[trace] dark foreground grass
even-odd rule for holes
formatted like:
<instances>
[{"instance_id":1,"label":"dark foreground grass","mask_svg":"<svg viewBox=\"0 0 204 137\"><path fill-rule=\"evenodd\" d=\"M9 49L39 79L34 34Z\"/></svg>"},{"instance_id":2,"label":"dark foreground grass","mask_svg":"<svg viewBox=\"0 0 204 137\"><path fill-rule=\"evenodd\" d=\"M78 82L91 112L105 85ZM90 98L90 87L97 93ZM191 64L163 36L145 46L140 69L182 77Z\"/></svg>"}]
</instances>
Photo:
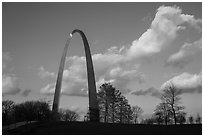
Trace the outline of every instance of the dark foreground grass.
<instances>
[{"instance_id":1,"label":"dark foreground grass","mask_svg":"<svg viewBox=\"0 0 204 137\"><path fill-rule=\"evenodd\" d=\"M5 132L4 130L3 134L20 135L201 135L202 133L202 125L200 124L195 124L173 125L167 125L169 126L161 125L156 125L128 124L122 124L100 123L78 122L65 122L62 121L58 122L50 122L45 123L39 122L33 123L26 125L21 126L15 129L7 131Z\"/></svg>"}]
</instances>

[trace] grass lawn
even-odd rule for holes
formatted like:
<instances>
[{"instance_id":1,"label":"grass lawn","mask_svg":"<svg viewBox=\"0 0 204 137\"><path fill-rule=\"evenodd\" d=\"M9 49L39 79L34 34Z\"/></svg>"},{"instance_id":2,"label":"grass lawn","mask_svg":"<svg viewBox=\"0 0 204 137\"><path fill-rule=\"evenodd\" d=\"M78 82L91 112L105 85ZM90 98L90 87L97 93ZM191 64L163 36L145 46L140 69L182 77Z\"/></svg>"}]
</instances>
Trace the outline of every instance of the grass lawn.
<instances>
[{"instance_id":1,"label":"grass lawn","mask_svg":"<svg viewBox=\"0 0 204 137\"><path fill-rule=\"evenodd\" d=\"M173 125L167 125L169 126L161 125L154 125L132 124L120 124L104 123L100 123L78 122L68 122L61 121L57 122L45 122L47 123L39 122L32 123L25 125L21 126L15 129L4 131L3 134L18 135L201 135L202 133L202 124L195 124Z\"/></svg>"}]
</instances>

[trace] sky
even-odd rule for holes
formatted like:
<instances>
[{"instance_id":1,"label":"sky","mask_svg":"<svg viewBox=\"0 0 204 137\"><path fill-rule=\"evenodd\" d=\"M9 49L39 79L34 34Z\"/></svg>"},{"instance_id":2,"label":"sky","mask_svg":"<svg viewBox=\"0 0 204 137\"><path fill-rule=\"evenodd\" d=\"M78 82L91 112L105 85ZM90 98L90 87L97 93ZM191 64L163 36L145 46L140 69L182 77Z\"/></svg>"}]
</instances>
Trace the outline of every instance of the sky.
<instances>
[{"instance_id":1,"label":"sky","mask_svg":"<svg viewBox=\"0 0 204 137\"><path fill-rule=\"evenodd\" d=\"M144 111L143 115L151 115L156 107L161 101L159 97L163 88L171 82L182 92L181 97L181 102L185 107L185 111L190 115L202 114L202 9L202 3L122 3L21 3L8 3L2 2L2 100L10 99L18 103L30 100L44 100L52 102L54 97L55 84L60 61L65 43L72 30L76 29L80 29L86 34L91 50L95 74L97 90L105 82L110 82L115 88L120 90L132 106L137 105L141 107ZM87 83L86 68L83 43L79 35L75 34L72 38L68 49L63 77L60 104L60 108L67 108L76 111L82 115L84 115L88 109Z\"/></svg>"}]
</instances>

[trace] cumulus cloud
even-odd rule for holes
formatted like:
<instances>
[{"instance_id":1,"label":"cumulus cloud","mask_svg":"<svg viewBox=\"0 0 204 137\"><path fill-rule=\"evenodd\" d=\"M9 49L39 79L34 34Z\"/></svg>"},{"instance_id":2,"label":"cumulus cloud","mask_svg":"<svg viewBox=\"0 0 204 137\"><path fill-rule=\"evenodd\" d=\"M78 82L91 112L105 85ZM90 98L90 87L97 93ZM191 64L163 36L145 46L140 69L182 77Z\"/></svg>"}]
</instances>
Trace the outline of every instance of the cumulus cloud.
<instances>
[{"instance_id":1,"label":"cumulus cloud","mask_svg":"<svg viewBox=\"0 0 204 137\"><path fill-rule=\"evenodd\" d=\"M50 72L46 70L45 70L43 66L42 65L39 69L38 76L43 79L44 78L50 77L53 78L55 77L55 73L54 72Z\"/></svg>"},{"instance_id":2,"label":"cumulus cloud","mask_svg":"<svg viewBox=\"0 0 204 137\"><path fill-rule=\"evenodd\" d=\"M163 6L159 7L150 27L147 31L143 33L139 39L133 41L130 46L123 46L120 48L115 46L110 48L104 53L100 53L92 55L92 60L93 60L96 82L98 88L102 82L110 82L122 92L125 93L130 92L127 86L130 82L137 82L141 84L145 81L145 75L140 70L140 64L138 64L137 59L138 57L147 56L160 52L164 47L168 46L168 42L169 42L175 39L179 30L183 30L186 28L181 24L186 23L190 25L188 26L195 27L197 30L199 27L198 23L202 21L196 19L191 15L182 14L182 10L178 7L168 7ZM86 60L84 56L80 57L74 56L67 58L64 72L63 76L64 76L62 84L62 93L68 95L87 95L87 76L85 60ZM48 84L40 90L45 94L53 94L55 87L55 83Z\"/></svg>"},{"instance_id":3,"label":"cumulus cloud","mask_svg":"<svg viewBox=\"0 0 204 137\"><path fill-rule=\"evenodd\" d=\"M5 73L2 77L2 94L3 96L8 95L14 95L20 92L21 90L19 87L17 80L17 77L14 75L5 75Z\"/></svg>"},{"instance_id":4,"label":"cumulus cloud","mask_svg":"<svg viewBox=\"0 0 204 137\"><path fill-rule=\"evenodd\" d=\"M116 63L111 63L111 58L109 55L103 54L96 54L94 55L93 56L93 62L95 70L96 85L98 89L98 87L105 82L110 82L124 93L129 91L126 86L129 82L134 80L140 82L138 83L142 83L144 78L144 74L138 71L137 69L139 69L139 65L134 65L130 68L126 68L127 66L122 65L118 62L116 61L118 57L113 58L112 62L114 62L114 59ZM75 56L67 59L67 61L66 65L70 67L66 68L65 69L63 75L62 88L61 90L62 94L67 95L87 96L87 75L85 61L85 57L79 57ZM41 89L41 92L45 94L53 94L55 90L55 83L53 83L47 85Z\"/></svg>"},{"instance_id":5,"label":"cumulus cloud","mask_svg":"<svg viewBox=\"0 0 204 137\"><path fill-rule=\"evenodd\" d=\"M177 32L180 30L184 30L185 28L186 27L182 26L183 23L187 23L191 26L197 29L201 30L201 29L198 24L202 23L200 19L195 19L193 15L182 14L182 10L178 7L174 6L175 7L166 6L162 6L157 9L157 12L153 21L149 29L145 32L142 35L139 39L132 42L132 46L127 50L127 53L129 57L137 57L151 54L160 52L161 51L163 47L167 46L169 41L173 40L177 36Z\"/></svg>"},{"instance_id":6,"label":"cumulus cloud","mask_svg":"<svg viewBox=\"0 0 204 137\"><path fill-rule=\"evenodd\" d=\"M131 94L139 96L144 95L144 96L147 95L153 96L159 98L161 97L161 94L158 89L153 88L155 87L151 87L145 90L141 89L140 90L131 92Z\"/></svg>"},{"instance_id":7,"label":"cumulus cloud","mask_svg":"<svg viewBox=\"0 0 204 137\"><path fill-rule=\"evenodd\" d=\"M11 56L9 52L2 52L2 69L4 70L7 66L7 62L10 62L12 60Z\"/></svg>"},{"instance_id":8,"label":"cumulus cloud","mask_svg":"<svg viewBox=\"0 0 204 137\"><path fill-rule=\"evenodd\" d=\"M15 95L19 93L20 93L24 96L28 96L31 91L31 89L25 89L23 92L22 90L19 86L19 82L18 78L15 74L11 73L12 70L7 68L10 68L8 67L8 63L13 60L12 56L11 56L10 52L2 52L2 70L7 70L6 72L4 71L2 73L2 94L3 96L10 95Z\"/></svg>"},{"instance_id":9,"label":"cumulus cloud","mask_svg":"<svg viewBox=\"0 0 204 137\"><path fill-rule=\"evenodd\" d=\"M76 96L86 96L88 95L87 90L88 89L83 87L87 87L85 85L78 83L62 82L61 94L63 95ZM53 95L55 91L55 89L56 83L51 83L53 84L48 84L40 90L42 94L49 95Z\"/></svg>"},{"instance_id":10,"label":"cumulus cloud","mask_svg":"<svg viewBox=\"0 0 204 137\"><path fill-rule=\"evenodd\" d=\"M161 89L165 88L170 82L173 83L176 88L180 89L181 93L201 93L202 91L202 72L201 72L198 74L190 74L186 72L185 72L181 74L177 76L176 76L164 83L161 87Z\"/></svg>"},{"instance_id":11,"label":"cumulus cloud","mask_svg":"<svg viewBox=\"0 0 204 137\"><path fill-rule=\"evenodd\" d=\"M41 93L48 95L53 95L55 88L55 83L53 84L48 84L44 87L40 89Z\"/></svg>"},{"instance_id":12,"label":"cumulus cloud","mask_svg":"<svg viewBox=\"0 0 204 137\"><path fill-rule=\"evenodd\" d=\"M177 76L176 76L169 80L163 83L160 89L156 89L153 87L151 87L147 89L141 89L136 91L132 91L131 94L139 96L144 95L148 95L159 98L161 97L161 93L160 91L162 90L171 83L173 83L176 88L182 93L180 94L187 93L201 93L202 91L202 75L201 71L199 74L190 74L185 72L181 74Z\"/></svg>"},{"instance_id":13,"label":"cumulus cloud","mask_svg":"<svg viewBox=\"0 0 204 137\"><path fill-rule=\"evenodd\" d=\"M172 66L182 68L184 67L192 61L194 56L195 55L199 52L202 53L202 41L201 39L192 43L185 43L178 52L170 56L167 61L166 64L168 67L169 65Z\"/></svg>"},{"instance_id":14,"label":"cumulus cloud","mask_svg":"<svg viewBox=\"0 0 204 137\"><path fill-rule=\"evenodd\" d=\"M27 96L33 91L30 89L25 89L22 93L22 95L26 97Z\"/></svg>"},{"instance_id":15,"label":"cumulus cloud","mask_svg":"<svg viewBox=\"0 0 204 137\"><path fill-rule=\"evenodd\" d=\"M5 70L8 68L8 62L12 61L11 54L8 52L2 52L2 94L3 96L10 95L15 95L21 91L20 87L19 89L18 78L13 74L9 73L9 74L4 71ZM9 69L8 73L10 71Z\"/></svg>"}]
</instances>

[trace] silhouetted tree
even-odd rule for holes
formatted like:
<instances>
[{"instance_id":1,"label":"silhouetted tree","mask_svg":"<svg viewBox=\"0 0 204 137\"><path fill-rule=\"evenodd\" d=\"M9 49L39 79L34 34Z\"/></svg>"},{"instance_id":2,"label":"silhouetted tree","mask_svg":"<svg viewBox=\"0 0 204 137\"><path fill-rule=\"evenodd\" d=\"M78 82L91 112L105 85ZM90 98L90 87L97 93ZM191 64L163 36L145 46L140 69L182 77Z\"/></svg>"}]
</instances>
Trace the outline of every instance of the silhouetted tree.
<instances>
[{"instance_id":1,"label":"silhouetted tree","mask_svg":"<svg viewBox=\"0 0 204 137\"><path fill-rule=\"evenodd\" d=\"M23 103L20 104L16 104L15 107L15 118L16 122L19 122L26 121L26 117L25 114L26 116L24 107Z\"/></svg>"},{"instance_id":2,"label":"silhouetted tree","mask_svg":"<svg viewBox=\"0 0 204 137\"><path fill-rule=\"evenodd\" d=\"M63 110L65 109L61 109L60 112L60 119L63 121L77 121L79 118L79 114L75 112L68 109Z\"/></svg>"},{"instance_id":3,"label":"silhouetted tree","mask_svg":"<svg viewBox=\"0 0 204 137\"><path fill-rule=\"evenodd\" d=\"M128 103L127 108L127 122L128 124L133 123L133 112L131 107Z\"/></svg>"},{"instance_id":4,"label":"silhouetted tree","mask_svg":"<svg viewBox=\"0 0 204 137\"><path fill-rule=\"evenodd\" d=\"M86 122L90 120L90 115L89 110L84 117L84 121Z\"/></svg>"},{"instance_id":5,"label":"silhouetted tree","mask_svg":"<svg viewBox=\"0 0 204 137\"><path fill-rule=\"evenodd\" d=\"M132 117L132 111L127 99L123 96L122 96L120 91L115 89L110 83L105 83L100 86L98 94L98 98L100 114L100 121L108 123L108 122L115 123L113 122L126 123L131 123Z\"/></svg>"},{"instance_id":6,"label":"silhouetted tree","mask_svg":"<svg viewBox=\"0 0 204 137\"><path fill-rule=\"evenodd\" d=\"M133 106L132 108L134 120L135 125L137 122L138 118L143 112L142 108L136 105L137 106Z\"/></svg>"},{"instance_id":7,"label":"silhouetted tree","mask_svg":"<svg viewBox=\"0 0 204 137\"><path fill-rule=\"evenodd\" d=\"M183 113L182 111L184 108L184 106L179 106L179 103L181 102L179 102L181 98L178 96L182 93L172 84L174 83L169 83L169 85L164 88L163 91L165 93L163 93L161 98L163 103L167 104L168 106L169 109L170 107L170 111L174 121L175 126L177 122L176 120L177 120L176 118L178 114L179 116L179 113Z\"/></svg>"},{"instance_id":8,"label":"silhouetted tree","mask_svg":"<svg viewBox=\"0 0 204 137\"><path fill-rule=\"evenodd\" d=\"M121 97L121 92L120 91L115 89L114 87L112 91L110 94L111 94L110 97L110 112L112 115L111 114L112 119L112 123L114 123L116 120L117 111L120 95Z\"/></svg>"},{"instance_id":9,"label":"silhouetted tree","mask_svg":"<svg viewBox=\"0 0 204 137\"><path fill-rule=\"evenodd\" d=\"M158 111L154 113L155 121L156 123L160 125L161 124L164 122L163 116L162 112Z\"/></svg>"},{"instance_id":10,"label":"silhouetted tree","mask_svg":"<svg viewBox=\"0 0 204 137\"><path fill-rule=\"evenodd\" d=\"M188 120L190 124L193 124L194 123L194 119L193 116L189 116L191 117L188 117Z\"/></svg>"},{"instance_id":11,"label":"silhouetted tree","mask_svg":"<svg viewBox=\"0 0 204 137\"><path fill-rule=\"evenodd\" d=\"M164 122L165 122L165 125L167 125L170 120L170 118L169 120L170 114L171 112L169 107L168 104L164 103L159 103L161 104L157 105L156 109L154 110L154 114L156 118L157 123L160 124Z\"/></svg>"},{"instance_id":12,"label":"silhouetted tree","mask_svg":"<svg viewBox=\"0 0 204 137\"><path fill-rule=\"evenodd\" d=\"M34 102L35 114L37 118L36 120L39 121L46 121L50 119L51 112L50 107L48 102L44 101L36 101Z\"/></svg>"},{"instance_id":13,"label":"silhouetted tree","mask_svg":"<svg viewBox=\"0 0 204 137\"><path fill-rule=\"evenodd\" d=\"M119 123L125 123L126 117L126 112L125 114L128 103L128 100L123 96L122 95L119 99L119 114L118 112L119 118Z\"/></svg>"},{"instance_id":14,"label":"silhouetted tree","mask_svg":"<svg viewBox=\"0 0 204 137\"><path fill-rule=\"evenodd\" d=\"M35 102L33 101L27 101L23 103L23 112L25 115L26 121L28 122L36 120L37 117L35 107Z\"/></svg>"},{"instance_id":15,"label":"silhouetted tree","mask_svg":"<svg viewBox=\"0 0 204 137\"><path fill-rule=\"evenodd\" d=\"M184 124L186 121L186 117L185 119L186 113L179 113L177 116L177 120L179 124Z\"/></svg>"},{"instance_id":16,"label":"silhouetted tree","mask_svg":"<svg viewBox=\"0 0 204 137\"><path fill-rule=\"evenodd\" d=\"M44 101L28 101L15 105L15 117L17 122L26 121L28 122L33 121L47 121L49 120L51 115L51 111L48 103Z\"/></svg>"},{"instance_id":17,"label":"silhouetted tree","mask_svg":"<svg viewBox=\"0 0 204 137\"><path fill-rule=\"evenodd\" d=\"M196 124L201 124L201 118L199 114L197 114L197 116L195 120L196 122Z\"/></svg>"},{"instance_id":18,"label":"silhouetted tree","mask_svg":"<svg viewBox=\"0 0 204 137\"><path fill-rule=\"evenodd\" d=\"M99 87L98 98L100 113L100 118L104 120L104 122L108 122L108 113L110 105L111 99L111 94L112 96L111 92L115 92L113 91L114 89L110 83L106 83L104 84L103 84Z\"/></svg>"},{"instance_id":19,"label":"silhouetted tree","mask_svg":"<svg viewBox=\"0 0 204 137\"><path fill-rule=\"evenodd\" d=\"M155 121L155 119L153 118L148 118L146 119L142 119L141 124L149 124L149 125L154 123Z\"/></svg>"},{"instance_id":20,"label":"silhouetted tree","mask_svg":"<svg viewBox=\"0 0 204 137\"><path fill-rule=\"evenodd\" d=\"M9 100L6 100L2 101L2 124L4 125L12 123L14 120L14 110L15 106L14 108L15 105L13 101Z\"/></svg>"}]
</instances>

